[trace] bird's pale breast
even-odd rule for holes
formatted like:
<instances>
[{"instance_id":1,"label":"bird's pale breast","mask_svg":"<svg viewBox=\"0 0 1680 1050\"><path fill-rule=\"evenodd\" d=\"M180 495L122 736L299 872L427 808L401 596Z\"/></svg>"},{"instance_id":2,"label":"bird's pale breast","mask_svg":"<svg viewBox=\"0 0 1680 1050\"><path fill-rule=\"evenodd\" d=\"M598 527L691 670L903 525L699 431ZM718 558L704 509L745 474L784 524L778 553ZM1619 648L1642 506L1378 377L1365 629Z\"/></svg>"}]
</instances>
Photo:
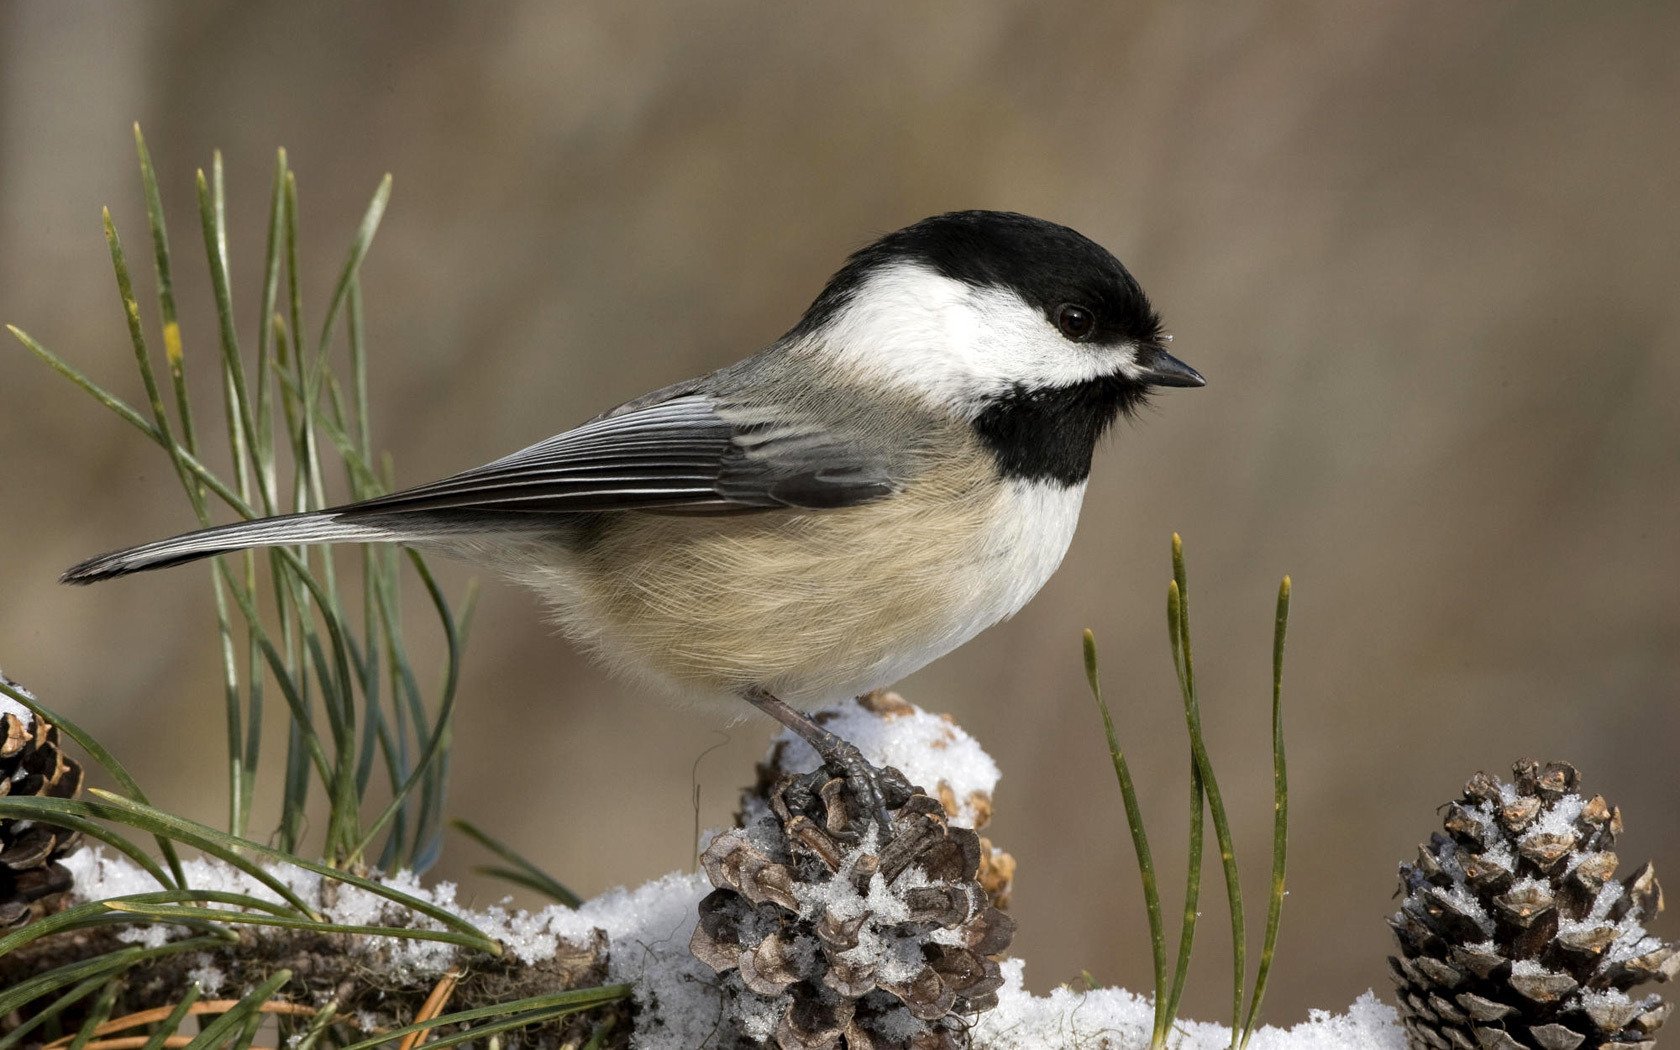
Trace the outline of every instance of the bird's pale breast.
<instances>
[{"instance_id":1,"label":"bird's pale breast","mask_svg":"<svg viewBox=\"0 0 1680 1050\"><path fill-rule=\"evenodd\" d=\"M633 515L614 519L562 565L518 572L548 599L564 629L617 668L695 698L730 696L751 685L765 688L791 703L809 706L893 683L1018 610L1054 571L1070 541L1084 487L999 479L983 455L953 459L961 466L929 472L907 491L869 504L819 512L783 511L735 516Z\"/></svg>"}]
</instances>

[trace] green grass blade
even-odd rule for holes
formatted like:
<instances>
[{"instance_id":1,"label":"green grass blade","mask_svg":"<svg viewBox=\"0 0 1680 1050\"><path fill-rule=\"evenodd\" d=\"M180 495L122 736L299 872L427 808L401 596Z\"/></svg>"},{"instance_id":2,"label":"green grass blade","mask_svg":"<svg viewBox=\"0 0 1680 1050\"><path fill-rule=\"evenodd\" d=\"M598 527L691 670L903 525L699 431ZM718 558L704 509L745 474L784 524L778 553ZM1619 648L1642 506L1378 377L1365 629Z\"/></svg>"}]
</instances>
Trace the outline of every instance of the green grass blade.
<instances>
[{"instance_id":1,"label":"green grass blade","mask_svg":"<svg viewBox=\"0 0 1680 1050\"><path fill-rule=\"evenodd\" d=\"M329 1030L332 1022L337 1016L338 1006L336 1000L328 1003L311 1019L307 1027L296 1039L295 1043L289 1043L289 1050L312 1050Z\"/></svg>"},{"instance_id":2,"label":"green grass blade","mask_svg":"<svg viewBox=\"0 0 1680 1050\"><path fill-rule=\"evenodd\" d=\"M135 844L103 824L77 816L66 814L56 814L50 819L42 822L72 830L111 847L128 858L164 887L174 887L178 885L171 873L166 872L154 860ZM4 814L9 800L4 796L0 796L0 814Z\"/></svg>"},{"instance_id":3,"label":"green grass blade","mask_svg":"<svg viewBox=\"0 0 1680 1050\"><path fill-rule=\"evenodd\" d=\"M336 284L322 324L319 345L322 356L329 341L332 328L350 292L350 287L356 276L380 224L392 190L392 175L386 174L379 184L362 219L351 245L350 252Z\"/></svg>"},{"instance_id":4,"label":"green grass blade","mask_svg":"<svg viewBox=\"0 0 1680 1050\"><path fill-rule=\"evenodd\" d=\"M183 446L191 451L196 445L183 371L184 353L173 292L172 268L165 219L157 177L139 125L135 123L134 134L153 247L158 299L167 366L171 375L180 419Z\"/></svg>"},{"instance_id":5,"label":"green grass blade","mask_svg":"<svg viewBox=\"0 0 1680 1050\"><path fill-rule=\"evenodd\" d=\"M202 995L202 990L196 982L188 986L180 999L174 1006L168 1016L149 1037L141 1050L162 1050L169 1036L177 1033L191 1009Z\"/></svg>"},{"instance_id":6,"label":"green grass blade","mask_svg":"<svg viewBox=\"0 0 1680 1050\"><path fill-rule=\"evenodd\" d=\"M1109 707L1102 694L1096 645L1093 631L1087 629L1083 634L1083 657L1087 681L1102 718L1111 761L1121 790L1125 813L1133 844L1144 897L1150 934L1154 983L1154 1039L1160 1039L1167 1027L1166 1011L1167 1001L1165 938L1160 896L1155 869L1137 795L1126 758L1119 742Z\"/></svg>"},{"instance_id":7,"label":"green grass blade","mask_svg":"<svg viewBox=\"0 0 1680 1050\"><path fill-rule=\"evenodd\" d=\"M102 222L135 357L136 363L152 413L154 426L168 439L170 428L160 389L153 370L130 274L123 249L109 209L102 211Z\"/></svg>"},{"instance_id":8,"label":"green grass blade","mask_svg":"<svg viewBox=\"0 0 1680 1050\"><path fill-rule=\"evenodd\" d=\"M1255 984L1244 1023L1241 1045L1246 1047L1257 1024L1275 955L1284 900L1287 863L1288 795L1287 772L1282 716L1282 688L1284 652L1292 584L1289 576L1285 576L1280 584L1275 615L1272 674L1272 729L1274 793L1273 860L1266 926Z\"/></svg>"},{"instance_id":9,"label":"green grass blade","mask_svg":"<svg viewBox=\"0 0 1680 1050\"><path fill-rule=\"evenodd\" d=\"M232 297L227 243L222 158L219 151L213 153L212 174L208 181L202 169L195 174L201 224L217 315L219 340L222 353L222 368L227 386L228 442L232 450L242 498L248 499L246 472L248 467L247 451L257 446L244 367L240 355Z\"/></svg>"},{"instance_id":10,"label":"green grass blade","mask_svg":"<svg viewBox=\"0 0 1680 1050\"><path fill-rule=\"evenodd\" d=\"M68 1045L68 1050L84 1050L93 1037L96 1030L109 1019L120 987L118 980L113 978L106 981L99 998L88 1012L75 1036Z\"/></svg>"},{"instance_id":11,"label":"green grass blade","mask_svg":"<svg viewBox=\"0 0 1680 1050\"><path fill-rule=\"evenodd\" d=\"M226 945L226 938L222 936L205 936L172 942L156 948L127 947L98 956L73 962L0 990L0 1017L60 989L93 978L106 978L134 966L172 955L193 952Z\"/></svg>"},{"instance_id":12,"label":"green grass blade","mask_svg":"<svg viewBox=\"0 0 1680 1050\"><path fill-rule=\"evenodd\" d=\"M1232 929L1232 953L1233 969L1232 1048L1236 1047L1240 1037L1246 981L1246 940L1242 893L1229 823L1216 777L1206 749L1196 691L1189 625L1187 578L1181 538L1175 533L1173 537L1174 580L1172 587L1177 600L1169 603L1177 611L1176 626L1182 653L1185 717L1195 764L1200 776L1221 859Z\"/></svg>"},{"instance_id":13,"label":"green grass blade","mask_svg":"<svg viewBox=\"0 0 1680 1050\"><path fill-rule=\"evenodd\" d=\"M582 903L581 898L564 885L506 844L464 819L450 821L451 826L513 866L512 870L498 868L489 870L501 877L518 883L545 895L555 902L574 908Z\"/></svg>"},{"instance_id":14,"label":"green grass blade","mask_svg":"<svg viewBox=\"0 0 1680 1050\"><path fill-rule=\"evenodd\" d=\"M353 275L348 285L347 310L347 334L350 351L352 396L357 441L362 460L370 465L373 457L368 406L368 381L365 330L359 276Z\"/></svg>"},{"instance_id":15,"label":"green grass blade","mask_svg":"<svg viewBox=\"0 0 1680 1050\"><path fill-rule=\"evenodd\" d=\"M107 985L111 977L101 975L83 982L34 1014L31 1018L0 1037L0 1050L5 1050L18 1045L38 1028L46 1024L73 1005ZM26 1045L37 1046L41 1041L37 1040Z\"/></svg>"},{"instance_id":16,"label":"green grass blade","mask_svg":"<svg viewBox=\"0 0 1680 1050\"><path fill-rule=\"evenodd\" d=\"M155 427L138 412L121 399L106 391L85 374L48 350L21 329L13 325L7 325L8 331L29 350L58 372L153 441L162 445L167 444Z\"/></svg>"},{"instance_id":17,"label":"green grass blade","mask_svg":"<svg viewBox=\"0 0 1680 1050\"><path fill-rule=\"evenodd\" d=\"M415 1032L426 1032L439 1027L495 1018L513 1018L496 1026L485 1026L427 1042L427 1046L453 1045L497 1032L608 1004L627 998L633 989L630 984L616 984L568 991L523 999L441 1015L430 1020L410 1025L344 1046L341 1050L368 1050L398 1041Z\"/></svg>"},{"instance_id":18,"label":"green grass blade","mask_svg":"<svg viewBox=\"0 0 1680 1050\"><path fill-rule=\"evenodd\" d=\"M446 652L445 681L438 712L430 734L413 770L404 782L401 789L377 818L371 822L365 836L356 846L353 855L358 855L368 847L374 837L394 816L415 785L423 781L443 757L451 728L459 678L461 647L460 634L441 589L421 555L409 551L411 561L425 586L444 631ZM441 787L432 798L423 798L422 811L414 838L417 847L426 841L428 828L434 821L441 797ZM394 618L387 623L386 634L392 645L397 644Z\"/></svg>"},{"instance_id":19,"label":"green grass blade","mask_svg":"<svg viewBox=\"0 0 1680 1050\"><path fill-rule=\"evenodd\" d=\"M34 941L67 931L127 923L131 921L112 915L101 900L81 903L32 921L0 938L0 958ZM167 890L135 895L147 899L182 900L192 899L191 891Z\"/></svg>"},{"instance_id":20,"label":"green grass blade","mask_svg":"<svg viewBox=\"0 0 1680 1050\"><path fill-rule=\"evenodd\" d=\"M261 483L265 513L274 514L279 508L274 458L272 399L273 320L279 293L282 248L284 243L285 199L284 192L287 163L286 151L280 148L277 152L274 179L272 185L263 277L257 327L256 356L253 372L255 387L255 418L259 457L266 467Z\"/></svg>"},{"instance_id":21,"label":"green grass blade","mask_svg":"<svg viewBox=\"0 0 1680 1050\"><path fill-rule=\"evenodd\" d=\"M241 999L237 1005L203 1028L187 1046L187 1050L208 1050L218 1047L236 1031L246 1025L275 994L291 980L291 970L281 970Z\"/></svg>"},{"instance_id":22,"label":"green grass blade","mask_svg":"<svg viewBox=\"0 0 1680 1050\"><path fill-rule=\"evenodd\" d=\"M92 801L22 797L3 802L4 809L48 822L58 813L66 812L73 816L116 821L145 832L191 846L225 861L260 882L303 914L314 916L312 908L280 880L243 855L248 852L306 866L297 860L270 849L164 812L153 807L100 789L89 789Z\"/></svg>"},{"instance_id":23,"label":"green grass blade","mask_svg":"<svg viewBox=\"0 0 1680 1050\"><path fill-rule=\"evenodd\" d=\"M1190 805L1184 903L1173 979L1168 998L1166 1025L1169 1029L1175 1020L1187 980L1199 917L1203 851L1205 839L1205 795L1198 765L1192 752L1189 763ZM1179 624L1180 589L1176 579L1169 583L1168 606L1168 622L1170 646L1181 693L1189 687L1183 660L1182 637ZM1163 1029L1154 1046L1164 1045L1165 1033Z\"/></svg>"},{"instance_id":24,"label":"green grass blade","mask_svg":"<svg viewBox=\"0 0 1680 1050\"><path fill-rule=\"evenodd\" d=\"M438 931L419 928L336 923L276 914L256 914L186 906L135 904L114 899L100 902L109 910L153 922L206 922L309 931L322 934L343 934L361 937L384 937L441 942L480 950L486 940L481 933L474 936L452 931Z\"/></svg>"},{"instance_id":25,"label":"green grass blade","mask_svg":"<svg viewBox=\"0 0 1680 1050\"><path fill-rule=\"evenodd\" d=\"M92 793L125 815L130 823L144 821L157 825L177 840L208 851L233 854L230 862L250 864L237 856L241 851L289 864L368 891L378 896L435 919L446 927L475 938L474 946L493 954L501 954L501 947L463 918L436 905L359 876L246 840L239 840L201 824L139 804L127 799L94 789ZM280 895L294 904L298 903L288 890ZM309 915L310 909L305 906L299 909Z\"/></svg>"},{"instance_id":26,"label":"green grass blade","mask_svg":"<svg viewBox=\"0 0 1680 1050\"><path fill-rule=\"evenodd\" d=\"M121 399L109 393L82 372L47 349L16 326L8 325L7 330L41 360L155 443L169 451L170 445L160 432L138 412ZM179 457L196 479L225 503L246 517L254 516L248 505L230 488L224 484L189 451L183 451Z\"/></svg>"}]
</instances>

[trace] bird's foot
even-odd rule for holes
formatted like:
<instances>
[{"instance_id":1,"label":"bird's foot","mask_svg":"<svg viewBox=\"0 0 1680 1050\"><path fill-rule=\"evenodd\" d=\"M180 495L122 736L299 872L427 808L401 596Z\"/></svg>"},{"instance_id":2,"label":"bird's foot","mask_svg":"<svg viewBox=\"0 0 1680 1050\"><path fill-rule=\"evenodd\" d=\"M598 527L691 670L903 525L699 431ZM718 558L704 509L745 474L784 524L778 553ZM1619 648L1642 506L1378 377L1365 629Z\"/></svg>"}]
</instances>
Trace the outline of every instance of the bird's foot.
<instances>
[{"instance_id":1,"label":"bird's foot","mask_svg":"<svg viewBox=\"0 0 1680 1050\"><path fill-rule=\"evenodd\" d=\"M890 811L905 805L914 790L902 773L894 767L878 767L869 762L855 745L833 734L829 734L828 748L817 748L826 769L843 780L850 796L862 812L870 815L878 827L880 840L883 844L890 836L891 822Z\"/></svg>"},{"instance_id":2,"label":"bird's foot","mask_svg":"<svg viewBox=\"0 0 1680 1050\"><path fill-rule=\"evenodd\" d=\"M879 768L869 762L857 747L790 706L765 690L751 689L743 692L744 698L791 730L811 745L823 763L823 768L844 782L848 794L861 813L868 814L878 826L880 842L885 843L891 836L890 810L903 806L910 798L914 790L902 773L893 767Z\"/></svg>"}]
</instances>

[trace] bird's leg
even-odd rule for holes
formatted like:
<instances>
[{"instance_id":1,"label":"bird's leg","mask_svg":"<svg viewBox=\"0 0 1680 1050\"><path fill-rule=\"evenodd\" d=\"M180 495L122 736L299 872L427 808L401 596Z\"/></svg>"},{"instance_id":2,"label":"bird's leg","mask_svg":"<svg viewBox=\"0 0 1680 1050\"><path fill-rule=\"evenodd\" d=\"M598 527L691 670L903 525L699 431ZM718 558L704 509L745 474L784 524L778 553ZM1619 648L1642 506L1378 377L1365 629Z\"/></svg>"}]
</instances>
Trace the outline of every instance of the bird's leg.
<instances>
[{"instance_id":1,"label":"bird's leg","mask_svg":"<svg viewBox=\"0 0 1680 1050\"><path fill-rule=\"evenodd\" d=\"M812 746L825 765L842 777L865 812L871 814L878 824L883 841L891 835L888 813L888 795L903 796L897 800L901 806L908 796L908 785L901 776L891 778L866 760L856 746L832 732L762 688L752 687L741 692L745 699L792 731Z\"/></svg>"}]
</instances>

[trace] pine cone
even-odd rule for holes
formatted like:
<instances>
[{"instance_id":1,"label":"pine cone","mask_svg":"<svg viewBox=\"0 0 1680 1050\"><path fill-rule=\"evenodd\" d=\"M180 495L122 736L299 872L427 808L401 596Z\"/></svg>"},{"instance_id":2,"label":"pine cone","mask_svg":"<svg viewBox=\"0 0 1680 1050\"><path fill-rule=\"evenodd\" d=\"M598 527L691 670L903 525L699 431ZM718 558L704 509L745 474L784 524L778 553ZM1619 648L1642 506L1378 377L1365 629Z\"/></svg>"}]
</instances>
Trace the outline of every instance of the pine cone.
<instances>
[{"instance_id":1,"label":"pine cone","mask_svg":"<svg viewBox=\"0 0 1680 1050\"><path fill-rule=\"evenodd\" d=\"M72 884L72 876L59 862L79 846L80 833L31 821L0 818L0 931L12 929L59 908ZM60 748L58 727L30 715L7 710L0 714L0 796L40 796L71 799L79 795L84 781L81 767Z\"/></svg>"},{"instance_id":2,"label":"pine cone","mask_svg":"<svg viewBox=\"0 0 1680 1050\"><path fill-rule=\"evenodd\" d=\"M891 690L879 690L813 713L812 718L858 743L869 760L883 766L893 763L890 756L872 750L868 739L859 739L856 722L850 726L833 723L862 714L875 722L892 724L891 732L901 739L910 720L919 720L924 727L930 727L922 753L950 757L955 750L976 746L949 715L927 713ZM737 827L751 823L770 813L770 791L786 775L803 773L814 759L808 746L785 734L774 742L756 769L755 783L743 792L736 815ZM911 770L910 775L932 785L929 792L939 799L952 824L981 832L991 820L993 802L989 792L965 783L962 794L933 769ZM995 907L1008 909L1017 860L982 835L979 879Z\"/></svg>"},{"instance_id":3,"label":"pine cone","mask_svg":"<svg viewBox=\"0 0 1680 1050\"><path fill-rule=\"evenodd\" d=\"M1655 994L1634 998L1628 990L1649 980L1667 981L1680 971L1680 946L1647 935L1643 923L1662 909L1662 894L1649 862L1619 883L1613 877L1619 861L1612 848L1622 828L1621 814L1601 797L1578 794L1580 774L1567 763L1516 762L1511 785L1480 772L1468 782L1461 797L1446 807L1445 833L1436 832L1413 864L1401 864L1403 905L1389 921L1398 936L1402 956L1391 959L1409 1044L1413 1050L1455 1048L1470 1050L1649 1050L1670 1008Z\"/></svg>"},{"instance_id":4,"label":"pine cone","mask_svg":"<svg viewBox=\"0 0 1680 1050\"><path fill-rule=\"evenodd\" d=\"M877 832L866 814L851 812L842 781L821 771L781 777L769 791L770 815L714 839L701 861L716 890L702 901L690 949L743 998L741 1016L758 1019L748 1034L783 1050L884 1050L888 1047L952 1050L959 1045L960 1014L989 1009L1003 980L993 956L1005 950L1013 935L1014 922L995 908L976 877L982 857L979 837L969 829L951 826L939 800L918 789L897 793L887 843L876 845Z\"/></svg>"}]
</instances>

